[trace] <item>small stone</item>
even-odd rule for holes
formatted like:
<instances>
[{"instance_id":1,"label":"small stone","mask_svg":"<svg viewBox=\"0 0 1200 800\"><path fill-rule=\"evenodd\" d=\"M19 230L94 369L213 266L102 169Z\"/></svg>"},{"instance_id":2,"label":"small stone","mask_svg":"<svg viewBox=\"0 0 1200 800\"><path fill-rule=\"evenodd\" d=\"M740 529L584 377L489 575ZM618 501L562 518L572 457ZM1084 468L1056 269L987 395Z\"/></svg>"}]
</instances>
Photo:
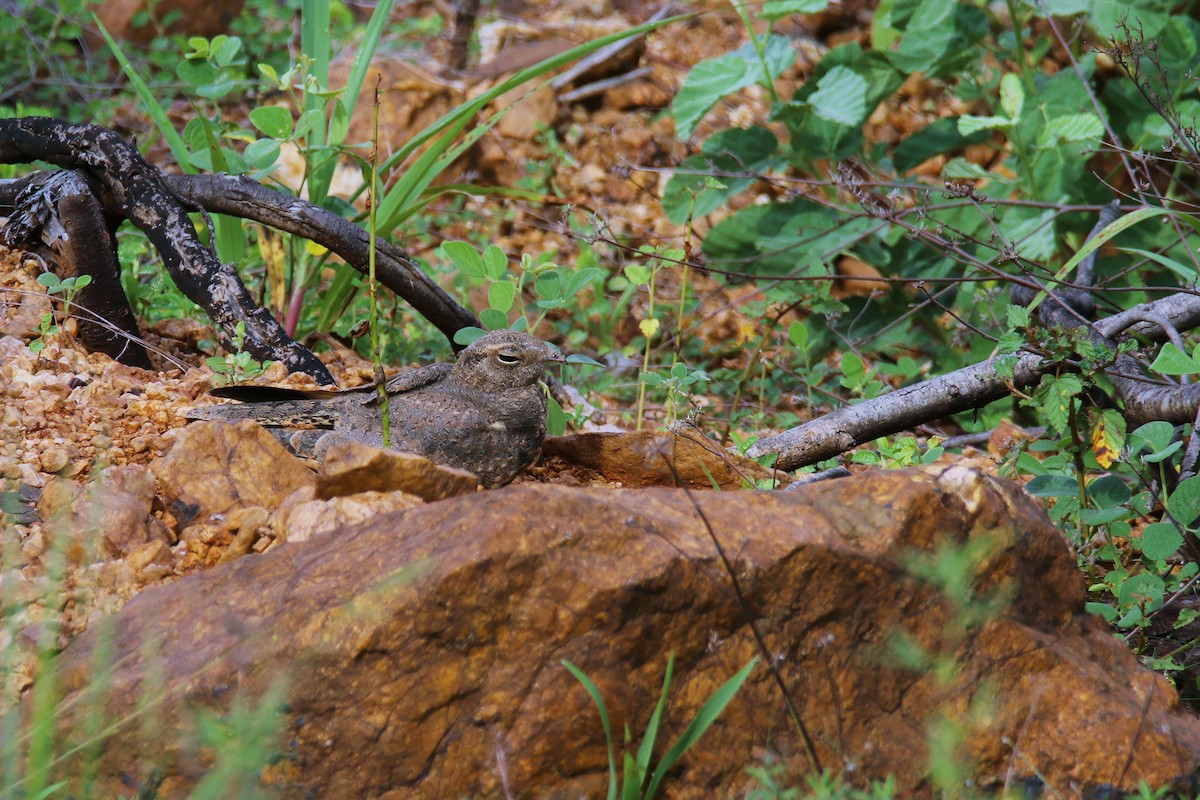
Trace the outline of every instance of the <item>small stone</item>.
<instances>
[{"instance_id":1,"label":"small stone","mask_svg":"<svg viewBox=\"0 0 1200 800\"><path fill-rule=\"evenodd\" d=\"M22 558L28 561L32 561L40 558L44 553L46 549L45 535L42 529L38 526L23 543L21 549Z\"/></svg>"},{"instance_id":2,"label":"small stone","mask_svg":"<svg viewBox=\"0 0 1200 800\"><path fill-rule=\"evenodd\" d=\"M152 566L170 566L172 559L171 549L163 541L153 541L137 549L126 558L126 562L133 568L138 575L144 579L146 568Z\"/></svg>"}]
</instances>

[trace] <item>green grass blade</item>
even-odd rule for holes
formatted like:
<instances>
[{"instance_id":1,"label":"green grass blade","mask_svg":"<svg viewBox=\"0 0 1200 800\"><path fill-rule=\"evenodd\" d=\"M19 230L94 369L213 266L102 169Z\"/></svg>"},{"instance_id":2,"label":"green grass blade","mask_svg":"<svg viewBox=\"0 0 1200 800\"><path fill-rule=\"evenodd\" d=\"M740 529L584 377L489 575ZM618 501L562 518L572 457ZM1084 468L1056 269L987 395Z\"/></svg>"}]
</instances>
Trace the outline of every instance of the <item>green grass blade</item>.
<instances>
[{"instance_id":1,"label":"green grass blade","mask_svg":"<svg viewBox=\"0 0 1200 800\"><path fill-rule=\"evenodd\" d=\"M617 800L618 794L616 767L610 722L606 707L598 689L592 681L580 670L568 661L562 660L562 664L583 686L592 698L599 712L607 743L609 768L609 786L607 796L608 800Z\"/></svg>"},{"instance_id":2,"label":"green grass blade","mask_svg":"<svg viewBox=\"0 0 1200 800\"><path fill-rule=\"evenodd\" d=\"M1095 236L1086 241L1082 247L1059 269L1050 283L1058 284L1089 255L1120 233L1146 219L1169 214L1170 210L1160 207L1143 207L1117 219L1105 227ZM1044 292L1039 292L1027 307L1031 313L1046 296Z\"/></svg>"},{"instance_id":3,"label":"green grass blade","mask_svg":"<svg viewBox=\"0 0 1200 800\"><path fill-rule=\"evenodd\" d=\"M669 689L673 676L674 660L674 650L669 653L668 663L659 700L648 724L637 752L637 763L640 768L641 776L638 786L640 791L641 782L649 772L649 763L668 697Z\"/></svg>"},{"instance_id":4,"label":"green grass blade","mask_svg":"<svg viewBox=\"0 0 1200 800\"><path fill-rule=\"evenodd\" d=\"M395 168L428 142L439 136L437 141L411 166L405 170L403 179L387 193L380 206L381 230L388 233L407 215L406 209L454 158L443 158L457 136L477 113L499 96L616 41L646 33L668 24L690 18L693 14L683 14L633 27L583 44L517 72L513 76L466 104L445 114L412 138L379 168L385 172ZM471 143L489 129L507 109L471 132Z\"/></svg>"},{"instance_id":5,"label":"green grass blade","mask_svg":"<svg viewBox=\"0 0 1200 800\"><path fill-rule=\"evenodd\" d=\"M654 797L659 785L666 774L677 762L701 737L719 716L739 690L757 662L757 656L717 690L702 707L695 717L658 765L643 796L647 800Z\"/></svg>"},{"instance_id":6,"label":"green grass blade","mask_svg":"<svg viewBox=\"0 0 1200 800\"><path fill-rule=\"evenodd\" d=\"M626 751L623 755L623 772L621 790L621 800L637 800L640 796L640 787L645 778L645 774L631 754Z\"/></svg>"},{"instance_id":7,"label":"green grass blade","mask_svg":"<svg viewBox=\"0 0 1200 800\"><path fill-rule=\"evenodd\" d=\"M172 125L166 113L162 108L148 86L131 64L120 47L94 13L90 16L130 82L172 153L180 169L187 174L197 174L197 169L190 163L190 153L182 138Z\"/></svg>"},{"instance_id":8,"label":"green grass blade","mask_svg":"<svg viewBox=\"0 0 1200 800\"><path fill-rule=\"evenodd\" d=\"M382 0L377 5L369 20L358 47L342 96L343 104L350 115L355 111L363 83L386 22L393 6L395 0Z\"/></svg>"}]
</instances>

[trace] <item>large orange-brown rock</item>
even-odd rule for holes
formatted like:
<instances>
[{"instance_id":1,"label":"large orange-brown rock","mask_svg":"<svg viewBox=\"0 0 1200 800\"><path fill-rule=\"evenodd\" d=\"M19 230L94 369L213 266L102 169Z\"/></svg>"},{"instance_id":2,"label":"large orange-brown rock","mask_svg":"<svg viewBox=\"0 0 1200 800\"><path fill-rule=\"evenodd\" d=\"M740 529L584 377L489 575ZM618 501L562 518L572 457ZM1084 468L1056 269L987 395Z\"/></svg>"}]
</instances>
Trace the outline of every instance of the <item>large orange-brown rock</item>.
<instances>
[{"instance_id":1,"label":"large orange-brown rock","mask_svg":"<svg viewBox=\"0 0 1200 800\"><path fill-rule=\"evenodd\" d=\"M235 423L213 422L194 422L182 431L166 456L153 462L152 469L172 509L185 525L194 520L202 522L213 516L252 506L272 508L298 488L316 483L313 473L262 427L250 419Z\"/></svg>"},{"instance_id":2,"label":"large orange-brown rock","mask_svg":"<svg viewBox=\"0 0 1200 800\"><path fill-rule=\"evenodd\" d=\"M565 658L590 675L606 698L615 733L643 730L657 699L668 651L678 658L661 742L671 742L720 683L758 654L746 615L761 633L825 766L862 779L895 774L900 797L929 794L928 726L946 719L962 733L958 759L975 788L998 787L1007 777L1040 774L1054 787L1159 784L1195 768L1200 758L1200 724L1178 710L1175 692L1163 678L1146 670L1083 609L1084 586L1067 547L1035 503L1011 486L960 466L936 471L875 472L783 493L602 490L526 485L459 497L379 517L374 522L274 548L144 592L114 617L114 673L105 691L108 719L130 719L146 691L165 691L153 710L157 731L188 730L197 709L244 707L281 683L287 691L275 764L266 774L284 797L387 798L503 797L502 774L513 797L602 797L607 777L602 727L587 693L560 664ZM808 764L776 683L760 663L731 705L667 781L665 797L743 797L748 779L744 767L776 753L797 780ZM147 738L129 723L104 743L101 797L126 792L154 766L165 776L157 797L185 797L211 763L180 735ZM96 672L97 634L90 631L63 654L61 680L70 694L59 707L80 714L61 728L82 736L85 688ZM973 576L973 593L943 592L936 584L955 574L954 562ZM745 605L739 603L712 538L733 564Z\"/></svg>"}]
</instances>

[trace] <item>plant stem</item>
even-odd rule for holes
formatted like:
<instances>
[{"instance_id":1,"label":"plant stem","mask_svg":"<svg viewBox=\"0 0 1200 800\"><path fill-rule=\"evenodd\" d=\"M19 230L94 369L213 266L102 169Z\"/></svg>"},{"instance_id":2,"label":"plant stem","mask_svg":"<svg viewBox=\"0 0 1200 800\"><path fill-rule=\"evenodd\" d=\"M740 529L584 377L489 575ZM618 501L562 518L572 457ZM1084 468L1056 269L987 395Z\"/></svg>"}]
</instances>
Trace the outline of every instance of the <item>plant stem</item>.
<instances>
[{"instance_id":1,"label":"plant stem","mask_svg":"<svg viewBox=\"0 0 1200 800\"><path fill-rule=\"evenodd\" d=\"M385 448L390 447L390 424L389 401L382 361L379 332L376 271L377 239L376 219L378 180L377 158L378 134L378 124L381 75L377 80L374 96L370 161L370 180L368 226L369 239L368 276L370 315L369 322L372 356L374 364L374 378L380 405L383 444Z\"/></svg>"}]
</instances>

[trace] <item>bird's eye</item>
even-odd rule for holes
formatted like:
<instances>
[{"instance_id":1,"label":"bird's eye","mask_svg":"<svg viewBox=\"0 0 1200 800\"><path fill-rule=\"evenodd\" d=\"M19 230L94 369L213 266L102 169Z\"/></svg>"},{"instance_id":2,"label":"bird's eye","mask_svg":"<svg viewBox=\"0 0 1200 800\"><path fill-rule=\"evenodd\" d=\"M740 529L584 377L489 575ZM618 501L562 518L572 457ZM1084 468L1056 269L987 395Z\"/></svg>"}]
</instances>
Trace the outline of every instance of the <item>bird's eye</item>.
<instances>
[{"instance_id":1,"label":"bird's eye","mask_svg":"<svg viewBox=\"0 0 1200 800\"><path fill-rule=\"evenodd\" d=\"M519 363L520 359L516 354L509 352L497 352L497 358L501 363L511 365Z\"/></svg>"}]
</instances>

